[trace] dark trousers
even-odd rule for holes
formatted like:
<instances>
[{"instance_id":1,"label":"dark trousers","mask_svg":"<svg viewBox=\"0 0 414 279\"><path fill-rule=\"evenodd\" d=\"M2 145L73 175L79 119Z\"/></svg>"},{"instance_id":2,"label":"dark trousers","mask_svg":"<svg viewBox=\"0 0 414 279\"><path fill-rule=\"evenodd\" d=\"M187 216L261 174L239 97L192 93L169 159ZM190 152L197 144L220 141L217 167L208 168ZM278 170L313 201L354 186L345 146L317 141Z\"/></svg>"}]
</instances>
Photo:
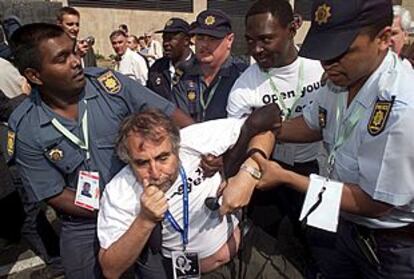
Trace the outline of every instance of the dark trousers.
<instances>
[{"instance_id":1,"label":"dark trousers","mask_svg":"<svg viewBox=\"0 0 414 279\"><path fill-rule=\"evenodd\" d=\"M375 278L394 278L403 279L414 278L414 235L412 231L410 235L403 236L395 231L390 233L385 234L375 230L370 230L373 234L376 244L375 250L380 262L378 265L371 263L360 249L356 239L359 230L357 225L343 219L340 219L337 233L331 233L317 229L309 228L307 232L308 242L315 260L325 279L347 279L351 278L355 279L364 278L368 279Z\"/></svg>"},{"instance_id":2,"label":"dark trousers","mask_svg":"<svg viewBox=\"0 0 414 279\"><path fill-rule=\"evenodd\" d=\"M89 219L77 218L69 219L62 216L62 227L60 237L60 247L63 265L65 272L65 279L90 279L103 278L100 266L98 261L99 243L97 236L96 223L96 219Z\"/></svg>"},{"instance_id":3,"label":"dark trousers","mask_svg":"<svg viewBox=\"0 0 414 279\"><path fill-rule=\"evenodd\" d=\"M249 205L248 214L255 225L260 227L269 234L275 236L277 235L279 224L282 218L287 215L293 225L296 236L300 236L300 224L298 220L299 218L305 195L294 190L285 185L281 185L276 188L266 191L255 190ZM313 173L318 174L319 172L319 168L317 160L313 160L305 163L295 163L293 166L278 162L283 168L290 170L303 175L308 176Z\"/></svg>"}]
</instances>

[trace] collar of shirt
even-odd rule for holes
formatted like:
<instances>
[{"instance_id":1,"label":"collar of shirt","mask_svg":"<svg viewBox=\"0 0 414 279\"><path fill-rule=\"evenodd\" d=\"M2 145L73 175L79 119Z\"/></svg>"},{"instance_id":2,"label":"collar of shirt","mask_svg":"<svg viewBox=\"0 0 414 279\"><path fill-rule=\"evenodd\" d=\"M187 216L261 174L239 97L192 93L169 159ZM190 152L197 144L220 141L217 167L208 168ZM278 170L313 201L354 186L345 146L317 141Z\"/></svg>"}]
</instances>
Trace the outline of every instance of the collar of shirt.
<instances>
[{"instance_id":1,"label":"collar of shirt","mask_svg":"<svg viewBox=\"0 0 414 279\"><path fill-rule=\"evenodd\" d=\"M64 119L57 114L44 102L41 99L39 90L36 88L32 90L34 101L37 107L39 117L39 121L41 126L48 124L52 121L52 119L58 116L59 120ZM91 82L86 79L86 84L83 90L80 95L80 99L78 103L79 105L79 115L82 116L86 108L85 102L83 102L84 99L88 100L97 96L98 96L98 92L96 88L94 88Z\"/></svg>"}]
</instances>

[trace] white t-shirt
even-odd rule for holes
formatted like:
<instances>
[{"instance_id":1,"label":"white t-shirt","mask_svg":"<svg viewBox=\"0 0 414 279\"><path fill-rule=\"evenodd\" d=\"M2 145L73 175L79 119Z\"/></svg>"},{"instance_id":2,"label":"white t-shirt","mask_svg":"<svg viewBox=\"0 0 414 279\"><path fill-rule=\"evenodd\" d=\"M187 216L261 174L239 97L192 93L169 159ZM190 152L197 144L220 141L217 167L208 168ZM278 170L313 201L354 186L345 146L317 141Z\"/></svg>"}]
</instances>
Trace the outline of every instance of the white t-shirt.
<instances>
[{"instance_id":1,"label":"white t-shirt","mask_svg":"<svg viewBox=\"0 0 414 279\"><path fill-rule=\"evenodd\" d=\"M206 198L216 196L221 180L219 173L210 178L204 178L200 166L200 155L210 153L216 155L222 154L237 141L244 120L234 119L220 119L192 125L180 131L181 141L179 155L182 164L187 176L189 191L189 230L187 250L193 252L198 252L201 259L213 254L229 239L238 223L237 217L230 215L225 218L220 217L218 211L211 211L203 204ZM142 187L136 180L130 167L126 166L107 184L102 197L98 218L98 237L102 248L107 249L126 232L140 211L140 197L143 191ZM171 251L182 250L183 245L180 233L173 228L167 219L162 222L162 251L164 256L171 257ZM168 199L169 209L174 218L181 227L183 226L182 180L179 176L173 185L166 193Z\"/></svg>"},{"instance_id":2,"label":"white t-shirt","mask_svg":"<svg viewBox=\"0 0 414 279\"><path fill-rule=\"evenodd\" d=\"M323 73L323 69L318 61L298 57L292 64L278 68L273 68L268 72L278 92L276 92L271 83L267 74L261 70L258 64L256 63L247 68L241 76L236 81L229 96L227 108L228 116L239 118L249 114L256 108L261 107L270 103L277 103L282 110L282 106L278 101L278 96L281 97L286 107L292 110L290 119L301 115L303 108L311 102L312 96L321 86L320 81ZM316 158L322 145L318 142L309 144L277 144L274 151L273 158L292 165L295 162L307 162Z\"/></svg>"},{"instance_id":3,"label":"white t-shirt","mask_svg":"<svg viewBox=\"0 0 414 279\"><path fill-rule=\"evenodd\" d=\"M116 70L132 79L137 81L145 87L148 75L148 69L146 64L145 59L135 52L128 48L117 65L115 69Z\"/></svg>"}]
</instances>

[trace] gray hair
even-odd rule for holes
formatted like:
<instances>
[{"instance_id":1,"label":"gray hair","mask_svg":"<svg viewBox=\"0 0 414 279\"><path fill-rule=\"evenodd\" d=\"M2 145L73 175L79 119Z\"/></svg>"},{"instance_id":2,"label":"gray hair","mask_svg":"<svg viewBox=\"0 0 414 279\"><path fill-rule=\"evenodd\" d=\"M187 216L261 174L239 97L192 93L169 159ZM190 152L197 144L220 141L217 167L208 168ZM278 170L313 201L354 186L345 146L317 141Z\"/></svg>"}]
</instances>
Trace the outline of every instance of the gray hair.
<instances>
[{"instance_id":1,"label":"gray hair","mask_svg":"<svg viewBox=\"0 0 414 279\"><path fill-rule=\"evenodd\" d=\"M401 27L403 31L407 31L410 29L411 25L411 16L410 11L403 7L399 5L395 5L394 4L393 9L394 18L399 17L400 17L400 21Z\"/></svg>"},{"instance_id":2,"label":"gray hair","mask_svg":"<svg viewBox=\"0 0 414 279\"><path fill-rule=\"evenodd\" d=\"M134 134L137 134L145 140L161 143L166 137L170 138L174 154L178 155L180 140L179 128L165 114L158 110L154 109L149 109L145 111L133 114L124 119L121 125L116 142L116 151L118 156L123 162L128 163L131 161L127 143L128 137Z\"/></svg>"}]
</instances>

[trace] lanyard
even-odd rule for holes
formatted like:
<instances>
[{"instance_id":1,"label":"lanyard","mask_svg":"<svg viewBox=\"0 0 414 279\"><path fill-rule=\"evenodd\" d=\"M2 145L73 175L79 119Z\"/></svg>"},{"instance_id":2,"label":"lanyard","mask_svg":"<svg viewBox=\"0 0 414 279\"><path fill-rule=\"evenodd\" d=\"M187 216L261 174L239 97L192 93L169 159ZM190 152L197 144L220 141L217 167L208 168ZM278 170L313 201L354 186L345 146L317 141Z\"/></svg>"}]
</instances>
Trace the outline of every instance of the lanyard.
<instances>
[{"instance_id":1,"label":"lanyard","mask_svg":"<svg viewBox=\"0 0 414 279\"><path fill-rule=\"evenodd\" d=\"M338 125L336 130L334 144L329 154L328 159L328 179L330 177L335 161L336 152L350 136L353 130L357 124L363 117L365 109L362 105L357 102L355 102L353 110L348 114L350 115L348 119L344 121L342 121L343 112L346 105L347 99L348 94L340 94L337 99L336 118L336 122Z\"/></svg>"},{"instance_id":2,"label":"lanyard","mask_svg":"<svg viewBox=\"0 0 414 279\"><path fill-rule=\"evenodd\" d=\"M179 171L183 186L183 199L182 197L183 203L183 228L181 228L181 227L172 215L169 210L166 213L166 217L167 219L175 230L181 234L183 245L184 252L188 243L189 219L189 207L188 190L188 186L186 174L184 169L181 165Z\"/></svg>"},{"instance_id":3,"label":"lanyard","mask_svg":"<svg viewBox=\"0 0 414 279\"><path fill-rule=\"evenodd\" d=\"M67 138L82 149L86 151L86 159L89 160L90 158L89 146L88 135L88 130L87 109L86 107L83 115L81 124L82 126L82 130L84 138L84 141L83 141L63 126L56 118L53 118L51 122L54 127ZM87 103L85 99L85 101L84 100L86 106Z\"/></svg>"},{"instance_id":4,"label":"lanyard","mask_svg":"<svg viewBox=\"0 0 414 279\"><path fill-rule=\"evenodd\" d=\"M217 81L214 85L209 92L206 103L204 100L204 95L203 95L201 82L199 81L200 99L200 104L202 108L202 120L204 120L206 112L207 109L210 103L221 80L221 76L220 76Z\"/></svg>"},{"instance_id":5,"label":"lanyard","mask_svg":"<svg viewBox=\"0 0 414 279\"><path fill-rule=\"evenodd\" d=\"M270 86L272 90L275 94L277 97L277 102L278 104L281 108L285 116L284 119L289 119L292 113L292 111L295 106L300 98L301 94L300 95L303 86L304 72L303 65L303 61L301 60L300 62L298 76L298 80L296 89L295 93L296 93L292 106L288 108L283 100L282 95L281 97L280 92L277 87L272 78L272 77L268 71L264 71L264 72L269 80Z\"/></svg>"}]
</instances>

